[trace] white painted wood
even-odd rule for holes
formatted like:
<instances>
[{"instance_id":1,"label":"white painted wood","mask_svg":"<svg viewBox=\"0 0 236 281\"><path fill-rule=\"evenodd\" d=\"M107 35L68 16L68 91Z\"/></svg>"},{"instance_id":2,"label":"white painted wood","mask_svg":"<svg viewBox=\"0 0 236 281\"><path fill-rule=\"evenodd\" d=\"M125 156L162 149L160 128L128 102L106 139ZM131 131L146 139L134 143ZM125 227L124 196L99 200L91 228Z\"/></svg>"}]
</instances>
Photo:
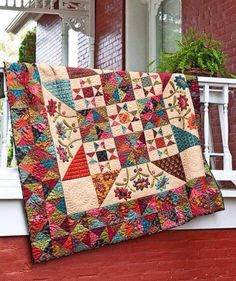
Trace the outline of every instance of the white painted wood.
<instances>
[{"instance_id":1,"label":"white painted wood","mask_svg":"<svg viewBox=\"0 0 236 281\"><path fill-rule=\"evenodd\" d=\"M147 65L152 62L158 63L157 56L157 51L158 47L157 42L161 41L162 34L159 34L159 32L157 32L157 14L161 4L164 0L139 0L140 2L144 4L148 4L148 11L147 15L148 23L148 28L147 32L148 36L148 60ZM180 5L179 9L181 21L182 24L182 3L180 0ZM155 67L155 64L152 65ZM129 2L129 0L126 1ZM182 30L182 25L181 28Z\"/></svg>"},{"instance_id":2,"label":"white painted wood","mask_svg":"<svg viewBox=\"0 0 236 281\"><path fill-rule=\"evenodd\" d=\"M88 37L89 49L89 67L94 68L94 60L95 44L95 38L90 36Z\"/></svg>"},{"instance_id":3,"label":"white painted wood","mask_svg":"<svg viewBox=\"0 0 236 281\"><path fill-rule=\"evenodd\" d=\"M204 95L205 99L204 104L204 152L207 163L210 164L209 146L209 133L210 129L209 118L209 85L207 84L205 85L204 86Z\"/></svg>"},{"instance_id":4,"label":"white painted wood","mask_svg":"<svg viewBox=\"0 0 236 281\"><path fill-rule=\"evenodd\" d=\"M0 236L15 236L28 235L28 231L27 226L22 200L0 200L0 222L1 220L0 229ZM236 228L236 217L235 219L236 209L235 198L227 197L224 199L225 205L225 210L217 213L206 216L203 216L195 218L190 222L184 225L174 229L173 230L179 231L177 230L199 229L209 229L232 228Z\"/></svg>"},{"instance_id":5,"label":"white painted wood","mask_svg":"<svg viewBox=\"0 0 236 281\"><path fill-rule=\"evenodd\" d=\"M9 109L8 100L6 92L6 81L4 78L4 85L3 83L4 89L5 97L3 101L3 114L1 122L1 135L2 135L0 147L1 158L0 167L7 167L7 150L9 134L9 126L8 128L9 122ZM3 68L2 67L1 72L3 72Z\"/></svg>"},{"instance_id":6,"label":"white painted wood","mask_svg":"<svg viewBox=\"0 0 236 281\"><path fill-rule=\"evenodd\" d=\"M236 172L235 170L231 171L233 170L212 170L213 175L215 176L216 180L221 181L230 181L235 182L236 178Z\"/></svg>"},{"instance_id":7,"label":"white painted wood","mask_svg":"<svg viewBox=\"0 0 236 281\"><path fill-rule=\"evenodd\" d=\"M209 86L217 87L220 86L224 86L226 83L229 87L230 88L235 88L236 84L236 79L232 78L228 78L214 77L209 77L199 76L198 79L200 86L206 83L210 85Z\"/></svg>"},{"instance_id":8,"label":"white painted wood","mask_svg":"<svg viewBox=\"0 0 236 281\"><path fill-rule=\"evenodd\" d=\"M23 197L21 187L18 170L17 168L0 168L0 199L22 199Z\"/></svg>"},{"instance_id":9,"label":"white painted wood","mask_svg":"<svg viewBox=\"0 0 236 281\"><path fill-rule=\"evenodd\" d=\"M58 15L66 21L70 25L73 30L82 32L89 36L92 35L88 32L91 30L90 25L90 16L91 12L89 9L94 1L95 0L72 0L74 1L66 0L52 1L44 0L36 0L28 2L24 2L23 0L13 0L10 2L7 0L0 0L0 10L6 10L24 12L28 13L41 14L53 14ZM54 4L59 1L59 8Z\"/></svg>"},{"instance_id":10,"label":"white painted wood","mask_svg":"<svg viewBox=\"0 0 236 281\"><path fill-rule=\"evenodd\" d=\"M156 18L158 10L163 0L149 0L148 3L148 27L149 41L148 39L149 45L149 62L155 61L156 59Z\"/></svg>"},{"instance_id":11,"label":"white painted wood","mask_svg":"<svg viewBox=\"0 0 236 281\"><path fill-rule=\"evenodd\" d=\"M222 180L226 181L229 180L235 183L236 181L236 173L232 169L232 156L229 149L228 140L229 134L228 123L228 111L229 95L232 89L236 89L236 79L222 78L202 77L198 77L199 84L201 92L201 101L204 105L204 141L205 149L204 153L208 163L214 163L210 160L212 156L222 156L224 165L223 170L212 170L217 180ZM209 110L207 110L211 104L218 104L218 107L220 119L220 124L221 134L223 146L223 155L214 151L214 140L212 139L211 130L211 125L209 121ZM211 133L207 134L207 129ZM213 164L212 166L213 169L215 168ZM206 127L209 126L209 128Z\"/></svg>"},{"instance_id":12,"label":"white painted wood","mask_svg":"<svg viewBox=\"0 0 236 281\"><path fill-rule=\"evenodd\" d=\"M23 204L23 200L4 200L0 199L0 236L15 236L28 235L28 231L27 226L24 209Z\"/></svg>"},{"instance_id":13,"label":"white painted wood","mask_svg":"<svg viewBox=\"0 0 236 281\"><path fill-rule=\"evenodd\" d=\"M148 5L140 1L134 0L126 0L125 10L126 8L125 17L125 60L126 66L125 64L125 69L129 71L146 71L149 60L148 55ZM140 26L140 21L142 23Z\"/></svg>"},{"instance_id":14,"label":"white painted wood","mask_svg":"<svg viewBox=\"0 0 236 281\"><path fill-rule=\"evenodd\" d=\"M54 5L54 0L51 0L50 3L50 9L53 9Z\"/></svg>"},{"instance_id":15,"label":"white painted wood","mask_svg":"<svg viewBox=\"0 0 236 281\"><path fill-rule=\"evenodd\" d=\"M89 36L88 40L89 44L89 66L92 68L94 68L95 64L94 63L95 43L95 0L90 0L89 3L89 30L88 32Z\"/></svg>"},{"instance_id":16,"label":"white painted wood","mask_svg":"<svg viewBox=\"0 0 236 281\"><path fill-rule=\"evenodd\" d=\"M222 138L224 155L223 164L224 165L223 168L225 170L232 170L232 158L231 154L229 150L229 142L228 144L229 138L229 133L228 114L228 107L229 99L228 94L229 90L228 89L228 85L225 85L223 88L223 95L224 103L222 108L222 106L218 106L219 109L221 109L220 119Z\"/></svg>"}]
</instances>

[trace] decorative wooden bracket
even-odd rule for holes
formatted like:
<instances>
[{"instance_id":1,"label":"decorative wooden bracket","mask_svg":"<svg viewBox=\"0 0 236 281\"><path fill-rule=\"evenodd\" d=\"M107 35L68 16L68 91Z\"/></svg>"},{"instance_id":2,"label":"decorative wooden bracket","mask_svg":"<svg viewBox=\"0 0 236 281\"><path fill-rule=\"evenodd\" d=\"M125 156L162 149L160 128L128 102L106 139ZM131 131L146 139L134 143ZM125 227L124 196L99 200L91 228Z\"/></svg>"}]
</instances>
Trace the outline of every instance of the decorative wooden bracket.
<instances>
[{"instance_id":1,"label":"decorative wooden bracket","mask_svg":"<svg viewBox=\"0 0 236 281\"><path fill-rule=\"evenodd\" d=\"M9 10L29 13L44 14L51 14L58 15L68 23L73 30L82 32L89 36L94 36L93 32L93 28L91 22L93 22L94 14L94 0L61 0L57 1L53 0L12 0L14 1L4 0L6 1L1 1L0 5L0 9L5 10Z\"/></svg>"}]
</instances>

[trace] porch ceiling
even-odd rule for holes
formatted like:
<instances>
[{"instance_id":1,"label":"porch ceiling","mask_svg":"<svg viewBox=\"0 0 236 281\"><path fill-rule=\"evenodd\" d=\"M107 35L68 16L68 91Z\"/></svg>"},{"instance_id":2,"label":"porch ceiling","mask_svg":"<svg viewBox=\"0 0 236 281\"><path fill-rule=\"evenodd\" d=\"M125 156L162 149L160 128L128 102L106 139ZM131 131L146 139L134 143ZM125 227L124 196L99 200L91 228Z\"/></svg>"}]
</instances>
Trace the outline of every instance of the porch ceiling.
<instances>
[{"instance_id":1,"label":"porch ceiling","mask_svg":"<svg viewBox=\"0 0 236 281\"><path fill-rule=\"evenodd\" d=\"M43 15L41 14L35 14L24 12L19 12L17 15L6 28L5 30L14 34L17 34L22 28L25 24L31 20L37 20Z\"/></svg>"}]
</instances>

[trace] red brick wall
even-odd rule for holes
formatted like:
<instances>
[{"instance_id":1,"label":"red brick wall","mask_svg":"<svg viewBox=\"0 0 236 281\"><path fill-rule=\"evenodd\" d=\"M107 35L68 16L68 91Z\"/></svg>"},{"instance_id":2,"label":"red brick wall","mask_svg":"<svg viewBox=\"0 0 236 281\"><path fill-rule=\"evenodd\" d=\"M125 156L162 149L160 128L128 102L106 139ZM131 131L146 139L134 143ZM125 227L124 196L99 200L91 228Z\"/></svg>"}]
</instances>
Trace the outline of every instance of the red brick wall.
<instances>
[{"instance_id":1,"label":"red brick wall","mask_svg":"<svg viewBox=\"0 0 236 281\"><path fill-rule=\"evenodd\" d=\"M124 29L125 31L124 20L125 17L124 13L125 5L125 0L96 0L96 23L95 46L95 68L112 69L118 69L116 70L124 69L125 62L124 39Z\"/></svg>"},{"instance_id":2,"label":"red brick wall","mask_svg":"<svg viewBox=\"0 0 236 281\"><path fill-rule=\"evenodd\" d=\"M222 50L228 54L227 66L229 71L236 74L236 32L235 28L236 24L236 1L230 0L224 0L226 1L218 0L182 0L182 13L183 31L185 32L188 28L192 27L196 30L210 34L212 34L215 39L222 41ZM233 168L236 169L236 124L235 126L236 118L236 93L234 93L230 96L229 109L229 114L230 118L229 127L230 134L229 141L229 145L233 158ZM222 152L222 142L220 134L219 120L216 108L211 111L211 120L213 131L213 139L215 140L214 147L217 152ZM221 161L217 161L217 164L221 165Z\"/></svg>"},{"instance_id":3,"label":"red brick wall","mask_svg":"<svg viewBox=\"0 0 236 281\"><path fill-rule=\"evenodd\" d=\"M236 73L236 32L235 28L236 24L236 1L232 0L196 0L182 0L182 10L183 32L190 27L200 31L204 31L209 34L211 34L217 39L223 42L222 49L227 52L229 56L228 63L229 70Z\"/></svg>"},{"instance_id":4,"label":"red brick wall","mask_svg":"<svg viewBox=\"0 0 236 281\"><path fill-rule=\"evenodd\" d=\"M0 280L5 281L106 281L178 281L182 280L191 281L236 281L236 249L235 230L208 230L202 231L168 231L147 237L140 238L115 245L110 246L77 254L46 263L33 265L31 262L29 244L26 237L18 237L0 238Z\"/></svg>"},{"instance_id":5,"label":"red brick wall","mask_svg":"<svg viewBox=\"0 0 236 281\"><path fill-rule=\"evenodd\" d=\"M115 1L117 0L96 0L96 13L95 17L96 21L95 44L95 68L116 69L124 69L125 61L125 44L124 39L125 25L124 21L125 17L124 10L125 12L125 0ZM37 59L36 57L37 62L42 62L56 64L63 64L63 37L61 36L62 28L61 19L57 16L49 15L45 15L38 20L37 31ZM88 38L79 32L78 37L78 66L88 67L89 65Z\"/></svg>"},{"instance_id":6,"label":"red brick wall","mask_svg":"<svg viewBox=\"0 0 236 281\"><path fill-rule=\"evenodd\" d=\"M62 40L63 40L62 33L62 21L59 16L49 15L43 15L39 20L37 24L37 28L36 51L36 63L40 63L63 64L63 54L62 45L63 47Z\"/></svg>"}]
</instances>

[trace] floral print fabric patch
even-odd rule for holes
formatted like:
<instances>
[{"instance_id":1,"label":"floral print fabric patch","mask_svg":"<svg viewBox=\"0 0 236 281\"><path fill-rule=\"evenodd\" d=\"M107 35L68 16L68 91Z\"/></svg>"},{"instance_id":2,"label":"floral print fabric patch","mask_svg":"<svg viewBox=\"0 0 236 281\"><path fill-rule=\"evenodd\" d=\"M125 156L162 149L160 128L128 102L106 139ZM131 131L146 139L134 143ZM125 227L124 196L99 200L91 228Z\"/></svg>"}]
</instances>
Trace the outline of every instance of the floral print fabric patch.
<instances>
[{"instance_id":1,"label":"floral print fabric patch","mask_svg":"<svg viewBox=\"0 0 236 281\"><path fill-rule=\"evenodd\" d=\"M183 74L165 74L137 72L109 71L46 65L14 64L5 63L6 76L16 152L31 240L34 262L39 262L149 234L172 228L185 223L199 215L212 213L224 209L221 193L203 158L198 134L199 94L196 80L187 80Z\"/></svg>"}]
</instances>

